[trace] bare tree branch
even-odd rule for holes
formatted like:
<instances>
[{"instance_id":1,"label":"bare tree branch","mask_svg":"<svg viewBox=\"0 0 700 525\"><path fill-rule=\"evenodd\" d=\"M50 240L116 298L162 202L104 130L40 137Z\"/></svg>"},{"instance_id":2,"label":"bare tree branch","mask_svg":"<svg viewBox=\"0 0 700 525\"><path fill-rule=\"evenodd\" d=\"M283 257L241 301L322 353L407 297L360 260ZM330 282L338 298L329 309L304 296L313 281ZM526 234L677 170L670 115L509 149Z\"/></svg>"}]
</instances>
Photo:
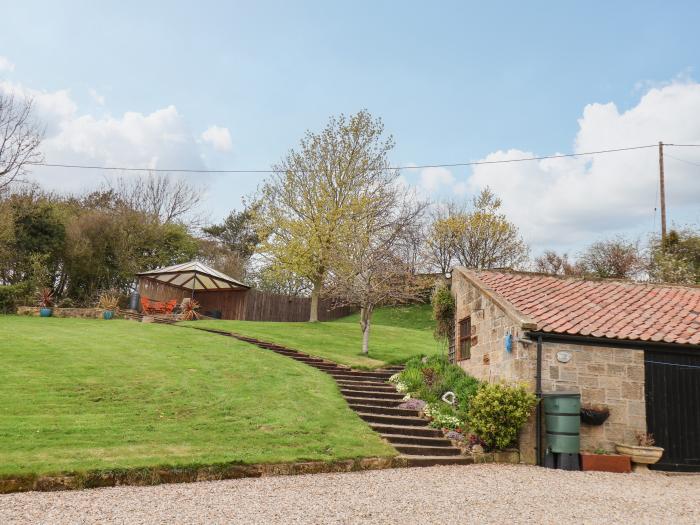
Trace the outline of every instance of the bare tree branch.
<instances>
[{"instance_id":1,"label":"bare tree branch","mask_svg":"<svg viewBox=\"0 0 700 525\"><path fill-rule=\"evenodd\" d=\"M30 165L42 161L43 157L38 149L43 137L43 131L33 119L33 99L17 100L13 94L0 93L0 192L6 190L11 183L22 180L26 174Z\"/></svg>"}]
</instances>

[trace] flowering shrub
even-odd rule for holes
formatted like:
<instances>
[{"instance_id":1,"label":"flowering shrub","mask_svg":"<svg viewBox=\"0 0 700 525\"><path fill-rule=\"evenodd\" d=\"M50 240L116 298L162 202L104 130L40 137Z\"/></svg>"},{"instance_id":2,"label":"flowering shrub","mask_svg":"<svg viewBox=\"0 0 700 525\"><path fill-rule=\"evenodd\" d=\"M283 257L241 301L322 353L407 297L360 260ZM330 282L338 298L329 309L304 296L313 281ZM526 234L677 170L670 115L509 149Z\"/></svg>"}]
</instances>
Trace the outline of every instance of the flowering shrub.
<instances>
[{"instance_id":1,"label":"flowering shrub","mask_svg":"<svg viewBox=\"0 0 700 525\"><path fill-rule=\"evenodd\" d=\"M473 446L477 445L481 446L484 451L488 451L488 446L485 441L476 435L472 433L469 437L468 442L470 448L475 447Z\"/></svg>"},{"instance_id":2,"label":"flowering shrub","mask_svg":"<svg viewBox=\"0 0 700 525\"><path fill-rule=\"evenodd\" d=\"M432 403L426 405L423 411L425 415L431 418L430 426L435 428L455 430L456 429L461 429L464 425L463 421L455 415L455 413L451 406L444 403Z\"/></svg>"},{"instance_id":3,"label":"flowering shrub","mask_svg":"<svg viewBox=\"0 0 700 525\"><path fill-rule=\"evenodd\" d=\"M536 403L535 395L530 393L522 386L510 386L502 384L486 384L480 387L476 395L472 398L468 413L468 422L471 428L486 444L489 448L502 449L516 442L519 431L530 415Z\"/></svg>"}]
</instances>

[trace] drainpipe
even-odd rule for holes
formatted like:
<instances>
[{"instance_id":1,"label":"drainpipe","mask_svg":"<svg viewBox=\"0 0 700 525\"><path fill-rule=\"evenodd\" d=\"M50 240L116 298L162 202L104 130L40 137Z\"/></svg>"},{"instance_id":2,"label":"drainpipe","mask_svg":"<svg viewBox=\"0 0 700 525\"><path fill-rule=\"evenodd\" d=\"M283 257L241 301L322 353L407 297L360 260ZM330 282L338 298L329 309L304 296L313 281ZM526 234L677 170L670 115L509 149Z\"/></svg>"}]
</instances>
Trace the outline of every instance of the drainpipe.
<instances>
[{"instance_id":1,"label":"drainpipe","mask_svg":"<svg viewBox=\"0 0 700 525\"><path fill-rule=\"evenodd\" d=\"M541 407L542 389L541 380L542 358L542 336L538 334L537 341L536 370L536 384L535 391L537 400L536 411L536 443L535 447L536 451L537 465L542 466L541 441L542 426L541 421Z\"/></svg>"}]
</instances>

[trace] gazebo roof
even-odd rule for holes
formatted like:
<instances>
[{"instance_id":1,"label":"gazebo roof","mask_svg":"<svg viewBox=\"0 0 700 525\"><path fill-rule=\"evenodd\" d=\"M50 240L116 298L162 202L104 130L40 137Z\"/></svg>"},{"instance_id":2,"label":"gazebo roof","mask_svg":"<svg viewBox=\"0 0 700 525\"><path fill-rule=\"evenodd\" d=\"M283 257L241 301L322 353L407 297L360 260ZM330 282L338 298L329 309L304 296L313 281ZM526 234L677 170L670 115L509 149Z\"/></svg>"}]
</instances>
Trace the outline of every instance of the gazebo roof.
<instances>
[{"instance_id":1,"label":"gazebo roof","mask_svg":"<svg viewBox=\"0 0 700 525\"><path fill-rule=\"evenodd\" d=\"M199 291L216 290L224 291L249 289L250 287L233 278L214 269L198 261L192 261L184 263L139 273L137 275L149 278L157 281L166 284L189 290Z\"/></svg>"}]
</instances>

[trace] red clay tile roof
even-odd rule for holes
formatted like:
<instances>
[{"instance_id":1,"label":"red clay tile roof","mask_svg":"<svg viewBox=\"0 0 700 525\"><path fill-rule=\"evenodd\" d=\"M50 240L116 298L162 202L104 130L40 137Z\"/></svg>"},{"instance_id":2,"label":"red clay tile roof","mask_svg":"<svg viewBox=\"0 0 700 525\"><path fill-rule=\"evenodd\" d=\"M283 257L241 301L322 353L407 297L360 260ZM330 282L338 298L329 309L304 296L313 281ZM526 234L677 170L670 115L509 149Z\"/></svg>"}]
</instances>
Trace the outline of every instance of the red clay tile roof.
<instances>
[{"instance_id":1,"label":"red clay tile roof","mask_svg":"<svg viewBox=\"0 0 700 525\"><path fill-rule=\"evenodd\" d=\"M538 324L538 330L555 333L627 340L656 341L683 344L700 344L700 288L665 285L657 285L605 280L591 280L564 278L522 273L493 271L471 271L467 273L475 277L520 312L533 319Z\"/></svg>"}]
</instances>

